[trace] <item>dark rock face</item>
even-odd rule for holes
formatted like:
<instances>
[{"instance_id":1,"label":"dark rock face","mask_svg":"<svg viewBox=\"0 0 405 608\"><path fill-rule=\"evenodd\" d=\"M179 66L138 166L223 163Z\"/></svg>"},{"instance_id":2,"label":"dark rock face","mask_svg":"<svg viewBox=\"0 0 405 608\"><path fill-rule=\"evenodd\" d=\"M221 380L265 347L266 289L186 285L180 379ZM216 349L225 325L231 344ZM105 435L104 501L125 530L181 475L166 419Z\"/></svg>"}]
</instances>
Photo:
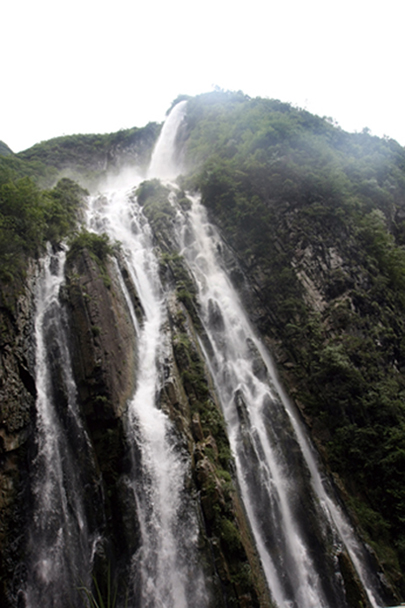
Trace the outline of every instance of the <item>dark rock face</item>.
<instances>
[{"instance_id":1,"label":"dark rock face","mask_svg":"<svg viewBox=\"0 0 405 608\"><path fill-rule=\"evenodd\" d=\"M133 391L135 378L136 342L133 328L125 301L112 267L108 267L109 273L102 269L96 259L92 258L86 249L68 261L66 291L65 296L70 319L73 367L77 385L79 399L87 425L90 438L93 444L97 464L102 475L107 526L106 535L111 541L106 557L108 562L123 561L132 553L137 542L137 531L127 520L126 514L134 510L133 500L122 476L125 472L128 447L126 442L123 418L127 400Z\"/></svg>"},{"instance_id":2,"label":"dark rock face","mask_svg":"<svg viewBox=\"0 0 405 608\"><path fill-rule=\"evenodd\" d=\"M82 476L89 476L83 493L90 530L99 530L104 540L99 542L92 572L102 586L109 568L119 577L125 578L130 559L139 546L140 539L133 491L128 482L130 448L125 427L126 404L134 389L136 377L136 338L126 302L111 260L105 267L85 249L67 259L66 282L61 293L67 315L71 342L70 347L79 403L94 452L96 471L91 463L83 462ZM222 608L231 602L238 606L271 606L248 525L236 491L230 452L224 424L199 347L191 314L176 294L176 274L167 267L161 272L169 277L172 293L168 298L168 317L163 329L173 346L163 363L160 405L174 422L178 442L189 454L191 469L186 489L198 502L200 534L200 557L213 607ZM3 301L0 371L1 411L0 511L1 605L14 608L18 603L17 595L26 578L23 555L29 514L27 506L31 484L30 472L35 453L35 376L32 337L34 292L28 281L12 309ZM64 414L66 398L57 346L51 355L54 392L71 442L75 442ZM125 283L130 281L120 259L119 263ZM130 286L131 296L138 302L134 287ZM55 342L50 333L48 348Z\"/></svg>"},{"instance_id":3,"label":"dark rock face","mask_svg":"<svg viewBox=\"0 0 405 608\"><path fill-rule=\"evenodd\" d=\"M35 417L35 390L32 332L32 313L34 306L34 278L35 269L32 265L28 271L26 280L11 288L2 290L0 306L0 478L0 604L5 607L10 605L11 598L18 591L20 577L24 573L14 569L22 550L27 517L28 463L33 450L32 435Z\"/></svg>"},{"instance_id":4,"label":"dark rock face","mask_svg":"<svg viewBox=\"0 0 405 608\"><path fill-rule=\"evenodd\" d=\"M90 528L99 529L107 541L99 545L93 569L99 581L105 574L107 565L123 559L135 551L138 532L134 523L127 523L126 514L134 511L133 500L122 477L126 464L127 451L122 416L128 398L133 390L135 374L135 337L126 306L113 271L110 279L85 250L76 259L70 260L67 282L63 290L71 331L71 348L80 404L94 449L97 471L93 470L91 463L83 461L81 475L88 477L83 491ZM5 607L18 605L18 590L23 587L26 576L24 568L24 554L30 506L31 471L36 452L35 439L35 403L36 399L33 318L35 307L35 266L29 269L25 282L3 290L0 305L1 332L0 345L0 604ZM57 342L49 333L48 348L52 350L50 357L52 368L53 388L70 441L76 443L64 413L66 397ZM99 474L103 484L99 488Z\"/></svg>"},{"instance_id":5,"label":"dark rock face","mask_svg":"<svg viewBox=\"0 0 405 608\"><path fill-rule=\"evenodd\" d=\"M109 171L114 170L118 170L124 166L132 166L140 167L147 166L151 155L152 150L160 131L160 125L154 123L150 123L142 129L133 129L133 132L129 131L127 136L123 133L121 138L119 133L115 135L115 139L111 144L108 150L107 157L107 168Z\"/></svg>"},{"instance_id":6,"label":"dark rock face","mask_svg":"<svg viewBox=\"0 0 405 608\"><path fill-rule=\"evenodd\" d=\"M174 353L166 360L166 379L160 395L160 402L187 443L192 463L192 477L190 484L199 499L201 545L206 580L212 588L213 606L270 607L270 602L267 589L244 510L241 505L235 481L233 463L223 417L213 389L213 383L206 368L191 315L173 291L167 298L169 316L165 332L169 332ZM168 267L168 276L173 276Z\"/></svg>"},{"instance_id":7,"label":"dark rock face","mask_svg":"<svg viewBox=\"0 0 405 608\"><path fill-rule=\"evenodd\" d=\"M308 431L322 458L325 469L333 480L342 504L348 505L350 501L348 490L355 496L360 496L357 484L342 472L336 473L333 469L328 447L333 439L333 433L316 410L307 404L305 396L311 404L310 391L321 401L323 387L311 385L315 369L313 352L340 338L349 326L348 333L355 333L365 339L370 328L365 329L360 320L357 326L346 320L364 305L359 296L370 288L370 277L365 265L361 248L350 235L336 231L333 237L319 229L318 237L311 242L303 237L297 219L287 203L277 211L275 234L268 244L268 250L273 254L281 253L289 257L289 273L296 286L291 298L300 303L293 314L289 308L288 290L283 294L283 284L273 282L279 270L270 253L262 258L244 255L244 231L233 232L219 215L212 213L213 220L220 228L224 243L223 259L251 320L258 330L273 356L280 376L307 427ZM403 583L403 574L384 561L384 554L378 558L368 544L368 558L373 569L379 572L382 593L388 603L398 603ZM370 606L348 554L343 551L338 557L349 604L355 606ZM314 320L313 334L302 331L295 341L285 328L296 328L298 335L309 319ZM362 529L362 523L351 510L350 514L360 536L373 538L373 530ZM252 352L256 375L264 373L259 358ZM239 407L238 412L243 418L243 408ZM353 403L348 399L349 409Z\"/></svg>"},{"instance_id":8,"label":"dark rock face","mask_svg":"<svg viewBox=\"0 0 405 608\"><path fill-rule=\"evenodd\" d=\"M135 361L135 336L124 299L113 273L103 277L98 264L85 249L76 260L69 262L66 288L71 321L71 331L74 356L73 360L80 398L88 421L93 425L102 420L109 420L120 417L126 402L133 389Z\"/></svg>"}]
</instances>

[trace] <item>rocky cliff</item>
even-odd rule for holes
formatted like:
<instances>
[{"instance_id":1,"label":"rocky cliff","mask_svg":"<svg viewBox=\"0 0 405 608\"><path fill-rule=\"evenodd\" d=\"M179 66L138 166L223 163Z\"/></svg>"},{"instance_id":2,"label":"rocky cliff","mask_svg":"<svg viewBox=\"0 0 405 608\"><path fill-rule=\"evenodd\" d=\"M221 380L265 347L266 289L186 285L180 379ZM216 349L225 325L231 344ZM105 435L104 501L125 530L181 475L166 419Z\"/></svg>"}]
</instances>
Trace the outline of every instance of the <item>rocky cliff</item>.
<instances>
[{"instance_id":1,"label":"rocky cliff","mask_svg":"<svg viewBox=\"0 0 405 608\"><path fill-rule=\"evenodd\" d=\"M403 474L403 434L404 280L403 226L405 153L395 141L373 137L368 133L349 135L326 121L276 101L266 101L230 93L215 93L191 99L179 135L178 150L191 176L182 181L183 187L201 192L203 202L233 252L247 281L247 287L237 270L232 277L246 304L252 320L260 329L276 359L283 382L293 396L328 467L343 491L344 500L363 529L363 534L378 553L393 584L403 593L403 502L400 479Z\"/></svg>"},{"instance_id":2,"label":"rocky cliff","mask_svg":"<svg viewBox=\"0 0 405 608\"><path fill-rule=\"evenodd\" d=\"M128 447L125 426L126 404L136 382L136 339L128 307L117 277L118 263L125 272L123 259L108 258L102 261L84 247L69 256L66 269L67 277L62 296L67 310L72 339L71 350L80 406L94 451L94 463L81 463L87 472L86 509L91 528L103 533L105 538L94 564L94 574L103 590L107 569L112 568L113 576L124 577L127 565L139 542L139 532L133 523L136 506L125 482L128 465ZM173 346L165 361L164 383L159 396L160 406L172 419L192 462L189 491L199 499L201 560L212 589L213 605L220 607L233 603L240 606L271 606L244 512L236 489L232 461L224 423L198 343L192 317L177 295L179 273L186 274L176 258L174 262L162 257L162 276L173 294L168 297L169 314L165 331ZM7 309L7 302L3 301L2 363L1 486L1 523L0 551L2 562L2 606L14 606L25 584L24 555L27 539L24 532L31 513L27 502L31 492L30 463L35 454L35 377L32 336L35 273L34 269L11 311ZM58 370L63 363L55 351L53 375L61 417L64 420L65 387ZM134 300L137 304L135 288L131 285Z\"/></svg>"},{"instance_id":3,"label":"rocky cliff","mask_svg":"<svg viewBox=\"0 0 405 608\"><path fill-rule=\"evenodd\" d=\"M81 410L87 424L87 430L93 446L97 469L101 477L103 490L101 507L106 517L106 522L95 521L92 526L104 528L109 544L103 557L105 569L110 560L128 560L137 542L136 531L127 529L124 505L130 500L121 479L126 464L127 452L123 417L127 400L134 389L136 370L136 341L127 306L112 265L112 260L100 259L86 249L80 249L68 257L66 286L64 293L69 314L73 367ZM92 499L101 499L98 495Z\"/></svg>"},{"instance_id":4,"label":"rocky cliff","mask_svg":"<svg viewBox=\"0 0 405 608\"><path fill-rule=\"evenodd\" d=\"M179 298L180 276L183 280L188 274L175 254L172 260L168 255L162 257L161 267L162 277L172 295L167 296L169 313L164 332L171 347L165 359L164 382L160 390L159 403L175 424L181 443L185 446L192 464L188 492L198 497L200 518L200 549L203 566L212 589L213 605L220 607L233 603L242 607L270 606L268 594L244 512L236 489L231 456L224 423L198 343L193 317ZM130 516L137 509L124 483L128 456L125 431L125 406L136 381L136 341L130 320L128 307L117 279L116 268L110 260L103 263L85 249L69 258L65 297L71 320L73 362L80 400L104 486L104 508L107 514L107 535L111 541L104 558L104 569L107 562L117 563L117 574L129 560L139 541ZM118 260L142 322L142 314L134 285L130 281L124 262L118 254Z\"/></svg>"},{"instance_id":5,"label":"rocky cliff","mask_svg":"<svg viewBox=\"0 0 405 608\"><path fill-rule=\"evenodd\" d=\"M395 493L400 467L382 472L383 463L393 462L396 442L402 443L397 430L401 425L400 404L404 384L402 354L403 322L393 295L384 290L385 279L379 276L358 241L344 223L332 217L325 223L307 223L302 211L291 202L275 207L270 239L266 246L267 251L256 254L253 247L246 256L246 249L252 245L251 237L242 230L236 232L223 217L213 213L214 220L222 227L223 235L238 263L233 272L234 281L242 296L252 321L260 330L274 357L281 378L298 408L328 469L333 475L342 497L367 539L376 550L392 583L402 588L403 583L400 564L387 535L387 528L376 513L381 512L396 530L401 526L394 523L398 507L388 496ZM366 479L377 482L372 492L362 485ZM387 432L396 436L385 449L383 444ZM378 450L370 456L371 445ZM366 508L361 505L362 500L370 505ZM206 198L207 207L213 200ZM387 457L387 447L392 455Z\"/></svg>"},{"instance_id":6,"label":"rocky cliff","mask_svg":"<svg viewBox=\"0 0 405 608\"><path fill-rule=\"evenodd\" d=\"M17 594L24 572L17 568L24 546L24 533L27 521L27 513L26 506L29 495L29 464L35 452L33 436L35 424L35 402L36 394L34 360L33 327L33 316L36 266L31 263L25 280L20 280L9 286L2 286L0 309L1 338L0 351L0 519L0 600L3 605L8 606L10 594Z\"/></svg>"}]
</instances>

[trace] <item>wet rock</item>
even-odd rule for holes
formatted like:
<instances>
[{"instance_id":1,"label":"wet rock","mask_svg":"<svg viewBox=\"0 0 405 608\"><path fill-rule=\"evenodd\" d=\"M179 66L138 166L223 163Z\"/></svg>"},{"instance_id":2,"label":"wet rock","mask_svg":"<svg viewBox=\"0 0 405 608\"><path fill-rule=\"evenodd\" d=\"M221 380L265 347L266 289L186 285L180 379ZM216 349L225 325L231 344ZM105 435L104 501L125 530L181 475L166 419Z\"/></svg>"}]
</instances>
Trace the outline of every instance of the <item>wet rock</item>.
<instances>
[{"instance_id":1,"label":"wet rock","mask_svg":"<svg viewBox=\"0 0 405 608\"><path fill-rule=\"evenodd\" d=\"M359 579L355 569L346 551L341 551L338 555L338 560L341 572L344 580L347 600L350 607L357 608L371 608L371 604L368 599L363 587Z\"/></svg>"},{"instance_id":2,"label":"wet rock","mask_svg":"<svg viewBox=\"0 0 405 608\"><path fill-rule=\"evenodd\" d=\"M195 441L203 441L204 438L200 418L198 414L199 413L195 413L192 418L191 425L191 430Z\"/></svg>"},{"instance_id":3,"label":"wet rock","mask_svg":"<svg viewBox=\"0 0 405 608\"><path fill-rule=\"evenodd\" d=\"M268 379L267 369L265 364L256 346L252 340L248 338L246 342L247 342L248 351L250 360L251 360L253 373L263 382Z\"/></svg>"},{"instance_id":4,"label":"wet rock","mask_svg":"<svg viewBox=\"0 0 405 608\"><path fill-rule=\"evenodd\" d=\"M210 299L208 306L209 324L214 330L219 332L224 330L224 321L219 307L217 303Z\"/></svg>"},{"instance_id":5,"label":"wet rock","mask_svg":"<svg viewBox=\"0 0 405 608\"><path fill-rule=\"evenodd\" d=\"M112 266L108 267L111 285L107 284L98 264L85 249L74 260L70 259L67 271L67 294L72 332L73 364L78 386L79 395L89 421L116 418L121 415L134 386L135 352L135 335L124 297L121 291Z\"/></svg>"},{"instance_id":6,"label":"wet rock","mask_svg":"<svg viewBox=\"0 0 405 608\"><path fill-rule=\"evenodd\" d=\"M103 502L107 520L106 534L110 542L108 560L125 563L139 541L135 506L128 507L130 493L121 478L126 469L128 449L123 417L128 399L134 390L136 363L136 339L129 311L112 264L107 264L106 268L101 268L100 263L84 249L74 257L68 258L67 268L66 297L71 332L73 369L76 381L79 401L86 419L89 435L93 445L97 464L101 473L104 487ZM133 516L128 520L129 511Z\"/></svg>"},{"instance_id":7,"label":"wet rock","mask_svg":"<svg viewBox=\"0 0 405 608\"><path fill-rule=\"evenodd\" d=\"M4 285L0 295L0 605L5 608L13 605L13 598L18 594L19 586L12 583L16 580L16 571L24 550L24 531L29 515L29 501L28 496L29 486L27 461L34 448L33 432L35 417L35 376L33 351L34 347L32 338L36 266L30 262L25 280L8 287Z\"/></svg>"}]
</instances>

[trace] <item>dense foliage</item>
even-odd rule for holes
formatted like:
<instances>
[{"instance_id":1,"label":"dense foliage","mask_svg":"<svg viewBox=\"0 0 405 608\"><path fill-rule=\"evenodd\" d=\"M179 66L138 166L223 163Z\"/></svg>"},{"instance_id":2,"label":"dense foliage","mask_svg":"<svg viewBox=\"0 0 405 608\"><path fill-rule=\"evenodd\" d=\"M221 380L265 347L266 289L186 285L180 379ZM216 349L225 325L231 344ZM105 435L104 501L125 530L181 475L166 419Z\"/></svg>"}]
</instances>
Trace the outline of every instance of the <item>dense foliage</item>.
<instances>
[{"instance_id":1,"label":"dense foliage","mask_svg":"<svg viewBox=\"0 0 405 608\"><path fill-rule=\"evenodd\" d=\"M0 141L0 156L6 156L12 154L12 150L9 148L7 144L2 141Z\"/></svg>"},{"instance_id":2,"label":"dense foliage","mask_svg":"<svg viewBox=\"0 0 405 608\"><path fill-rule=\"evenodd\" d=\"M55 244L70 233L76 224L77 214L85 191L69 178L64 177L55 184L61 175L68 175L85 183L93 183L114 167L131 159L139 164L147 162L160 129L159 125L151 123L145 127L123 130L116 133L100 135L80 135L64 136L40 143L16 155L2 141L0 147L0 279L6 282L24 274L27 258L38 255L47 240Z\"/></svg>"},{"instance_id":3,"label":"dense foliage","mask_svg":"<svg viewBox=\"0 0 405 608\"><path fill-rule=\"evenodd\" d=\"M113 252L108 235L104 233L100 235L90 232L83 228L81 231L74 235L70 243L69 253L68 255L73 257L82 250L86 249L92 257L96 259L100 265L105 264L108 258Z\"/></svg>"},{"instance_id":4,"label":"dense foliage","mask_svg":"<svg viewBox=\"0 0 405 608\"><path fill-rule=\"evenodd\" d=\"M394 141L373 137L367 130L351 136L326 120L274 100L250 99L242 94L216 92L189 100L181 145L192 176L184 183L201 191L204 204L221 227L228 242L234 248L268 314L261 321L261 330L276 343L286 379L331 469L342 478L362 527L396 583L404 587L405 546L405 392L405 150Z\"/></svg>"},{"instance_id":5,"label":"dense foliage","mask_svg":"<svg viewBox=\"0 0 405 608\"><path fill-rule=\"evenodd\" d=\"M57 180L58 172L54 167L49 166L38 160L27 161L23 160L16 154L11 153L6 155L0 155L0 183L10 182L23 177L29 177L38 185L50 188Z\"/></svg>"},{"instance_id":6,"label":"dense foliage","mask_svg":"<svg viewBox=\"0 0 405 608\"><path fill-rule=\"evenodd\" d=\"M69 175L82 179L89 183L111 170L124 161L132 162L142 167L149 162L151 152L161 127L155 123L150 123L142 128L132 128L109 134L82 134L58 137L35 145L31 148L16 155L20 161L42 165L61 171L67 171Z\"/></svg>"},{"instance_id":7,"label":"dense foliage","mask_svg":"<svg viewBox=\"0 0 405 608\"><path fill-rule=\"evenodd\" d=\"M74 182L66 178L61 179L52 190L40 190L33 180L29 176L12 180L0 181L0 280L11 282L15 277L24 275L28 257L34 257L40 253L48 241L54 244L59 243L75 226L79 207L86 192Z\"/></svg>"}]
</instances>

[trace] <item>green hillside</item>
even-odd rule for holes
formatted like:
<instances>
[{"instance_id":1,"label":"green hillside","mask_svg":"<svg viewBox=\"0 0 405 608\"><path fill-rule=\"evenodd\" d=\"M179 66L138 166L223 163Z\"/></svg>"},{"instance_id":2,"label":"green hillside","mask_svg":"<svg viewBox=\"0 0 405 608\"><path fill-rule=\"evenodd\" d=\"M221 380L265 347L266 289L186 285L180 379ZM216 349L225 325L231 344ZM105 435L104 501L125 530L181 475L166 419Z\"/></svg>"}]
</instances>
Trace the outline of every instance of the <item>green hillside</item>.
<instances>
[{"instance_id":1,"label":"green hillside","mask_svg":"<svg viewBox=\"0 0 405 608\"><path fill-rule=\"evenodd\" d=\"M12 154L12 150L2 141L0 141L0 156L7 156L11 154Z\"/></svg>"},{"instance_id":2,"label":"green hillside","mask_svg":"<svg viewBox=\"0 0 405 608\"><path fill-rule=\"evenodd\" d=\"M369 542L375 547L397 585L404 586L405 550L405 334L405 151L396 141L374 137L367 131L350 135L326 120L278 101L249 98L240 93L214 93L190 99L180 145L191 175L183 185L200 191L204 203L238 257L261 308L255 319L265 336L271 341L285 385L296 401L324 457L361 524Z\"/></svg>"}]
</instances>

